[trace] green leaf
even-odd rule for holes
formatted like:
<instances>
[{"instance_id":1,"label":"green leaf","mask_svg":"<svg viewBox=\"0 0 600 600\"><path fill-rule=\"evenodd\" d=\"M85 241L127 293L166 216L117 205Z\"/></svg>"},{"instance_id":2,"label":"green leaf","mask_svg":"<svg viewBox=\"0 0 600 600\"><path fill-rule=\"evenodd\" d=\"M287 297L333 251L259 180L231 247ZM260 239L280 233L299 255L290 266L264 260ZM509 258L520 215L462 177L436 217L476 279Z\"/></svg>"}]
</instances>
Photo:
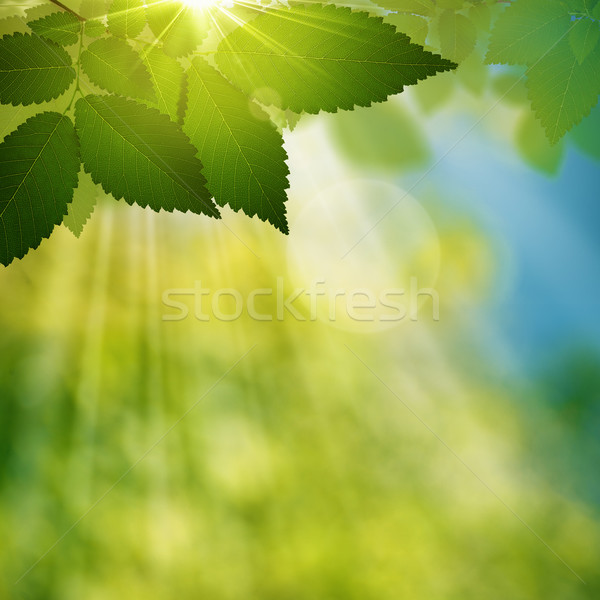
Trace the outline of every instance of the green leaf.
<instances>
[{"instance_id":1,"label":"green leaf","mask_svg":"<svg viewBox=\"0 0 600 600\"><path fill-rule=\"evenodd\" d=\"M74 45L79 39L81 27L81 23L73 14L66 12L58 12L48 16L29 23L28 24L32 31L37 35L45 38L64 46Z\"/></svg>"},{"instance_id":2,"label":"green leaf","mask_svg":"<svg viewBox=\"0 0 600 600\"><path fill-rule=\"evenodd\" d=\"M144 8L144 4L142 0L114 0L111 6L108 16L108 26L111 33L116 36L134 38L140 34L146 25L146 17Z\"/></svg>"},{"instance_id":3,"label":"green leaf","mask_svg":"<svg viewBox=\"0 0 600 600\"><path fill-rule=\"evenodd\" d=\"M208 34L211 25L209 11L180 2L176 2L161 0L147 0L146 5L147 17L150 28L157 38L162 43L164 52L168 55L174 57L179 57L191 54Z\"/></svg>"},{"instance_id":4,"label":"green leaf","mask_svg":"<svg viewBox=\"0 0 600 600\"><path fill-rule=\"evenodd\" d=\"M257 215L263 220L267 220L286 234L288 229L285 213L286 190L288 186L287 154L283 148L283 139L265 113L256 105L250 107L248 99L202 59L196 58L187 72L188 82L188 104L184 121L184 129L199 152L199 156L204 165L209 189L220 205L228 204L236 211L241 209L249 216Z\"/></svg>"},{"instance_id":5,"label":"green leaf","mask_svg":"<svg viewBox=\"0 0 600 600\"><path fill-rule=\"evenodd\" d=\"M595 19L595 20L600 21L600 2L597 2L594 8L593 8L591 16Z\"/></svg>"},{"instance_id":6,"label":"green leaf","mask_svg":"<svg viewBox=\"0 0 600 600\"><path fill-rule=\"evenodd\" d=\"M88 20L84 23L84 32L86 36L93 38L97 38L103 36L107 31L106 25L102 21L98 19L94 19Z\"/></svg>"},{"instance_id":7,"label":"green leaf","mask_svg":"<svg viewBox=\"0 0 600 600\"><path fill-rule=\"evenodd\" d=\"M534 168L548 174L554 175L558 172L564 156L564 144L561 142L555 145L551 145L544 133L544 131L539 122L530 111L525 111L517 126L515 143L521 157L525 162Z\"/></svg>"},{"instance_id":8,"label":"green leaf","mask_svg":"<svg viewBox=\"0 0 600 600\"><path fill-rule=\"evenodd\" d=\"M411 14L397 13L393 13L385 16L385 21L395 26L399 32L406 33L413 43L424 45L429 31L429 22L423 17Z\"/></svg>"},{"instance_id":9,"label":"green leaf","mask_svg":"<svg viewBox=\"0 0 600 600\"><path fill-rule=\"evenodd\" d=\"M364 106L385 100L388 96L401 92L404 88L438 72L453 69L456 65L411 43L408 37L396 31L394 27L363 12L352 13L350 9L331 6L311 5L285 9L275 9L257 17L250 28L238 28L222 41L215 56L219 68L237 87L262 102L276 93L278 107L299 112L316 113L322 110L334 112L339 108L352 109L355 105ZM260 31L264 35L256 35L255 31Z\"/></svg>"},{"instance_id":10,"label":"green leaf","mask_svg":"<svg viewBox=\"0 0 600 600\"><path fill-rule=\"evenodd\" d=\"M580 19L575 24L571 30L569 36L569 41L574 54L580 64L583 62L596 47L600 38L600 23L587 19Z\"/></svg>"},{"instance_id":11,"label":"green leaf","mask_svg":"<svg viewBox=\"0 0 600 600\"><path fill-rule=\"evenodd\" d=\"M440 16L438 24L440 38L441 50L444 55L457 62L461 62L470 55L474 48L477 40L477 30L474 24L466 17L451 10L445 10Z\"/></svg>"},{"instance_id":12,"label":"green leaf","mask_svg":"<svg viewBox=\"0 0 600 600\"><path fill-rule=\"evenodd\" d=\"M7 34L13 34L17 32L23 33L27 33L30 31L23 19L19 16L14 16L12 17L8 17L0 20L0 36L3 36Z\"/></svg>"},{"instance_id":13,"label":"green leaf","mask_svg":"<svg viewBox=\"0 0 600 600\"><path fill-rule=\"evenodd\" d=\"M554 44L568 33L571 22L567 9L557 0L517 0L510 4L499 17L492 31L489 48L486 60L487 64L495 63L518 64L532 65L546 54Z\"/></svg>"},{"instance_id":14,"label":"green leaf","mask_svg":"<svg viewBox=\"0 0 600 600\"><path fill-rule=\"evenodd\" d=\"M202 165L196 157L196 151L180 128L167 117L156 110L121 97L91 95L77 101L75 109L76 127L81 143L81 153L85 171L91 174L93 181L117 199L123 198L129 204L136 203L143 207L149 206L154 210L191 212L218 217L219 213L205 185L206 181L201 173Z\"/></svg>"},{"instance_id":15,"label":"green leaf","mask_svg":"<svg viewBox=\"0 0 600 600\"><path fill-rule=\"evenodd\" d=\"M39 19L50 15L56 13L57 9L57 6L48 2L43 3L30 8L26 9L25 13L28 21L38 20Z\"/></svg>"},{"instance_id":16,"label":"green leaf","mask_svg":"<svg viewBox=\"0 0 600 600\"><path fill-rule=\"evenodd\" d=\"M32 248L37 248L44 238L49 237L56 225L61 223L73 196L80 165L77 137L72 123L69 118L58 113L47 112L32 117L6 138L0 146L0 263L7 266L14 258L21 258Z\"/></svg>"},{"instance_id":17,"label":"green leaf","mask_svg":"<svg viewBox=\"0 0 600 600\"><path fill-rule=\"evenodd\" d=\"M108 0L82 0L80 9L80 13L87 19L84 25L84 31L86 36L93 38L102 37L107 31L106 17L108 10Z\"/></svg>"},{"instance_id":18,"label":"green leaf","mask_svg":"<svg viewBox=\"0 0 600 600\"><path fill-rule=\"evenodd\" d=\"M168 115L174 123L179 121L179 108L182 90L184 75L184 70L176 59L168 56L159 48L153 47L142 55L151 78L156 98L151 104L163 113Z\"/></svg>"},{"instance_id":19,"label":"green leaf","mask_svg":"<svg viewBox=\"0 0 600 600\"><path fill-rule=\"evenodd\" d=\"M99 187L93 181L90 175L81 170L79 174L78 185L74 192L73 200L68 207L68 214L63 218L63 223L78 239L81 235L85 225L91 216L94 210L101 191Z\"/></svg>"},{"instance_id":20,"label":"green leaf","mask_svg":"<svg viewBox=\"0 0 600 600\"><path fill-rule=\"evenodd\" d=\"M156 100L150 76L138 53L123 40L113 37L109 37L93 41L81 56L81 66L92 82L101 88L116 94L147 100Z\"/></svg>"},{"instance_id":21,"label":"green leaf","mask_svg":"<svg viewBox=\"0 0 600 600\"><path fill-rule=\"evenodd\" d=\"M376 170L391 173L398 173L417 169L425 165L431 156L426 139L415 123L416 121L395 98L369 108L360 108L351 113L341 112L328 118L329 127L340 153L351 161L356 167L370 171Z\"/></svg>"},{"instance_id":22,"label":"green leaf","mask_svg":"<svg viewBox=\"0 0 600 600\"><path fill-rule=\"evenodd\" d=\"M592 107L596 105L600 91L600 51L593 52L581 65L573 55L568 40L564 38L541 60L528 70L528 88L533 110L541 121L551 142L555 143L572 127L588 115Z\"/></svg>"},{"instance_id":23,"label":"green leaf","mask_svg":"<svg viewBox=\"0 0 600 600\"><path fill-rule=\"evenodd\" d=\"M16 33L10 36L4 36L0 41L0 100L1 104L25 105L49 101L63 94L69 87L76 77L71 58L65 49L53 42L28 34Z\"/></svg>"}]
</instances>

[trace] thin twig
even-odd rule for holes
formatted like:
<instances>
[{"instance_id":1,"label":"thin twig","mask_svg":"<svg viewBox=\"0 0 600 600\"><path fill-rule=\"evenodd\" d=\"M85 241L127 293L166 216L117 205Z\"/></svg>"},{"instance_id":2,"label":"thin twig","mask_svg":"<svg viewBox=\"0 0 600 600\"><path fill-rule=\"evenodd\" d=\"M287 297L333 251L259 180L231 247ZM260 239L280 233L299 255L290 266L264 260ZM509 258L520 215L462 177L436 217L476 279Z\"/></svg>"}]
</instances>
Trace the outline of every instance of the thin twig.
<instances>
[{"instance_id":1,"label":"thin twig","mask_svg":"<svg viewBox=\"0 0 600 600\"><path fill-rule=\"evenodd\" d=\"M57 6L62 9L70 13L76 17L80 22L84 22L87 20L73 10L63 4L58 0L49 0L49 1Z\"/></svg>"}]
</instances>

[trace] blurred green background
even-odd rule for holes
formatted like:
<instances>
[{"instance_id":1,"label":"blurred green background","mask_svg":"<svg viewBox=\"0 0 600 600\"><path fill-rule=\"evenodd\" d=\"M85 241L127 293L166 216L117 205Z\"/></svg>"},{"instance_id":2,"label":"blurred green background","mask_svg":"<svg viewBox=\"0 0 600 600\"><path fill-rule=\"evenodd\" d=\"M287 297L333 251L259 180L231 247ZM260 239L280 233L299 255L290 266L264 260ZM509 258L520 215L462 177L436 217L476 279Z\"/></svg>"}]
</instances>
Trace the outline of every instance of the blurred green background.
<instances>
[{"instance_id":1,"label":"blurred green background","mask_svg":"<svg viewBox=\"0 0 600 600\"><path fill-rule=\"evenodd\" d=\"M600 295L597 186L600 108L557 147L549 147L531 114L516 70L484 66L476 58L466 59L455 74L444 74L371 109L306 118L284 136L292 174L289 207L291 235L287 239L264 224L225 210L223 223L188 215L150 213L98 194L98 204L79 241L63 226L35 252L0 272L0 597L9 599L208 598L216 600L579 599L600 597L600 321L597 314ZM255 321L246 313L232 321L194 319L193 297L182 298L191 313L182 321L168 321L162 293L174 288L236 289L245 299L253 289L276 288L279 277L287 295L322 279L324 290L408 288L412 278L439 295L440 319L433 319L430 299L419 304L419 319L393 323L357 322L342 314L332 323L324 310L312 321L306 297L294 305L307 320ZM3 137L28 116L27 109L2 108ZM275 314L274 299L256 301L262 312Z\"/></svg>"}]
</instances>

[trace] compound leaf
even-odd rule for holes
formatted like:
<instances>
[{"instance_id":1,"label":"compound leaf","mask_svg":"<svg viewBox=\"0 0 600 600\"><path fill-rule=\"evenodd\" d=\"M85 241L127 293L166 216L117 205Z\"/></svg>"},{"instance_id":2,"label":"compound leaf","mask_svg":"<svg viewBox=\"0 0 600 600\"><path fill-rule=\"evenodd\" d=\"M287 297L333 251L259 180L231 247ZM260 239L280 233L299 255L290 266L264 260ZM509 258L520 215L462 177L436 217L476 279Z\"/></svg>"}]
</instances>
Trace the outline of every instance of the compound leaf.
<instances>
[{"instance_id":1,"label":"compound leaf","mask_svg":"<svg viewBox=\"0 0 600 600\"><path fill-rule=\"evenodd\" d=\"M117 199L123 198L129 204L136 203L143 207L150 206L153 210L186 211L218 217L219 213L205 185L207 180L201 175L202 164L195 156L197 152L181 129L166 116L154 109L121 97L89 95L77 101L75 109L76 126L81 142L81 153L85 171L91 174L93 181Z\"/></svg>"},{"instance_id":2,"label":"compound leaf","mask_svg":"<svg viewBox=\"0 0 600 600\"><path fill-rule=\"evenodd\" d=\"M453 69L456 65L411 43L409 38L379 18L330 5L301 5L290 9L274 9L260 15L245 27L236 29L222 41L215 56L219 68L236 86L265 104L274 103L281 108L299 112L316 113L321 110L335 112L338 108L351 109L356 105L367 106L402 91L404 87L439 72Z\"/></svg>"},{"instance_id":3,"label":"compound leaf","mask_svg":"<svg viewBox=\"0 0 600 600\"><path fill-rule=\"evenodd\" d=\"M113 37L109 37L96 40L81 54L81 66L92 82L101 88L116 94L147 100L156 100L150 76L138 53L123 40Z\"/></svg>"},{"instance_id":4,"label":"compound leaf","mask_svg":"<svg viewBox=\"0 0 600 600\"><path fill-rule=\"evenodd\" d=\"M489 48L486 58L486 63L526 64L532 65L549 51L557 41L567 34L571 23L568 11L558 0L517 0L510 4L498 18L492 32Z\"/></svg>"},{"instance_id":5,"label":"compound leaf","mask_svg":"<svg viewBox=\"0 0 600 600\"><path fill-rule=\"evenodd\" d=\"M69 46L75 44L79 39L81 24L79 20L72 14L68 12L58 12L31 22L27 24L36 35L43 37L63 46Z\"/></svg>"},{"instance_id":6,"label":"compound leaf","mask_svg":"<svg viewBox=\"0 0 600 600\"><path fill-rule=\"evenodd\" d=\"M249 216L257 215L263 220L267 220L284 233L288 232L285 210L286 193L289 171L286 163L287 155L283 147L283 139L265 113L256 105L250 106L247 97L235 88L204 60L196 58L187 72L188 84L188 105L184 122L184 129L199 152L199 156L204 165L209 189L220 205L228 204L236 211L241 209Z\"/></svg>"},{"instance_id":7,"label":"compound leaf","mask_svg":"<svg viewBox=\"0 0 600 600\"><path fill-rule=\"evenodd\" d=\"M543 58L527 71L529 95L533 108L545 129L551 143L555 143L572 127L583 119L597 103L600 90L600 52L592 52L581 65L573 54L568 39L563 39Z\"/></svg>"},{"instance_id":8,"label":"compound leaf","mask_svg":"<svg viewBox=\"0 0 600 600\"><path fill-rule=\"evenodd\" d=\"M168 56L159 48L153 46L149 51L145 52L143 56L146 65L151 78L156 97L156 101L150 103L154 106L161 112L168 115L174 123L179 121L179 106L181 97L184 74L184 70L176 59Z\"/></svg>"},{"instance_id":9,"label":"compound leaf","mask_svg":"<svg viewBox=\"0 0 600 600\"><path fill-rule=\"evenodd\" d=\"M108 26L111 33L116 36L134 38L140 34L146 25L146 17L144 8L144 4L142 0L114 0L111 6L108 16Z\"/></svg>"},{"instance_id":10,"label":"compound leaf","mask_svg":"<svg viewBox=\"0 0 600 600\"><path fill-rule=\"evenodd\" d=\"M0 39L0 100L1 104L26 105L48 101L58 97L67 90L76 77L71 58L65 49L53 42L39 37L27 34L16 33Z\"/></svg>"},{"instance_id":11,"label":"compound leaf","mask_svg":"<svg viewBox=\"0 0 600 600\"><path fill-rule=\"evenodd\" d=\"M44 238L49 237L55 226L61 223L73 196L73 191L77 184L80 161L77 137L71 119L56 112L47 112L30 118L15 131L8 136L0 146L0 263L7 265L15 258L21 258L32 248L37 248Z\"/></svg>"}]
</instances>

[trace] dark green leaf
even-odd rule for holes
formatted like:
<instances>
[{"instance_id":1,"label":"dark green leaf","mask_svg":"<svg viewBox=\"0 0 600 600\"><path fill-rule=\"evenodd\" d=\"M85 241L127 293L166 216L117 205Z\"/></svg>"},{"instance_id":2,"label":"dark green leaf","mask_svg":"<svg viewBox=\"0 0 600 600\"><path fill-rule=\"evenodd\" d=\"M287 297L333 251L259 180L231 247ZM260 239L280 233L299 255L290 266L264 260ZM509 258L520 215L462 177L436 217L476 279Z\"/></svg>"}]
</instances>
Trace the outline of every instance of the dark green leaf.
<instances>
[{"instance_id":1,"label":"dark green leaf","mask_svg":"<svg viewBox=\"0 0 600 600\"><path fill-rule=\"evenodd\" d=\"M32 248L37 248L43 239L49 237L56 225L61 223L73 196L73 191L77 184L77 176L80 166L78 143L72 121L67 117L51 111L32 117L6 138L0 146L0 263L7 265L15 258L21 258Z\"/></svg>"},{"instance_id":2,"label":"dark green leaf","mask_svg":"<svg viewBox=\"0 0 600 600\"><path fill-rule=\"evenodd\" d=\"M29 104L49 101L63 94L69 87L76 77L71 58L65 49L51 41L27 34L16 33L10 36L4 36L0 41L0 102L4 104Z\"/></svg>"},{"instance_id":3,"label":"dark green leaf","mask_svg":"<svg viewBox=\"0 0 600 600\"><path fill-rule=\"evenodd\" d=\"M217 65L231 81L245 92L266 104L275 103L282 108L300 112L316 113L321 110L335 112L338 108L351 109L356 105L367 106L400 92L406 87L438 72L453 69L456 65L411 43L408 37L396 31L394 27L363 12L353 12L349 9L332 6L311 5L270 11L257 17L250 28L238 28L221 42L216 57ZM261 31L264 35L256 35L255 31ZM276 102L268 98L279 98Z\"/></svg>"},{"instance_id":4,"label":"dark green leaf","mask_svg":"<svg viewBox=\"0 0 600 600\"><path fill-rule=\"evenodd\" d=\"M283 232L288 233L285 209L288 169L286 163L287 155L283 147L283 139L265 113L257 105L249 106L248 99L202 59L196 58L187 73L188 83L188 105L184 122L184 129L199 152L199 156L204 165L209 189L220 205L228 204L236 211L241 209L249 216L257 215L263 220L267 220Z\"/></svg>"},{"instance_id":5,"label":"dark green leaf","mask_svg":"<svg viewBox=\"0 0 600 600\"><path fill-rule=\"evenodd\" d=\"M27 24L36 35L46 38L63 46L68 46L76 43L79 39L81 27L80 21L72 14L68 12L58 12L53 14L31 22Z\"/></svg>"},{"instance_id":6,"label":"dark green leaf","mask_svg":"<svg viewBox=\"0 0 600 600\"><path fill-rule=\"evenodd\" d=\"M92 180L117 199L123 199L130 204L136 203L143 207L149 206L156 211L160 209L186 211L218 217L219 213L205 185L206 181L201 173L202 165L195 156L197 152L180 128L167 117L156 110L126 99L114 96L91 96L80 99L76 104L76 126L81 142L81 152L85 170L92 175Z\"/></svg>"},{"instance_id":7,"label":"dark green leaf","mask_svg":"<svg viewBox=\"0 0 600 600\"><path fill-rule=\"evenodd\" d=\"M95 41L81 54L81 64L84 71L93 83L110 92L121 95L148 100L156 100L150 76L138 53L129 46L126 41L113 37L107 37Z\"/></svg>"}]
</instances>

